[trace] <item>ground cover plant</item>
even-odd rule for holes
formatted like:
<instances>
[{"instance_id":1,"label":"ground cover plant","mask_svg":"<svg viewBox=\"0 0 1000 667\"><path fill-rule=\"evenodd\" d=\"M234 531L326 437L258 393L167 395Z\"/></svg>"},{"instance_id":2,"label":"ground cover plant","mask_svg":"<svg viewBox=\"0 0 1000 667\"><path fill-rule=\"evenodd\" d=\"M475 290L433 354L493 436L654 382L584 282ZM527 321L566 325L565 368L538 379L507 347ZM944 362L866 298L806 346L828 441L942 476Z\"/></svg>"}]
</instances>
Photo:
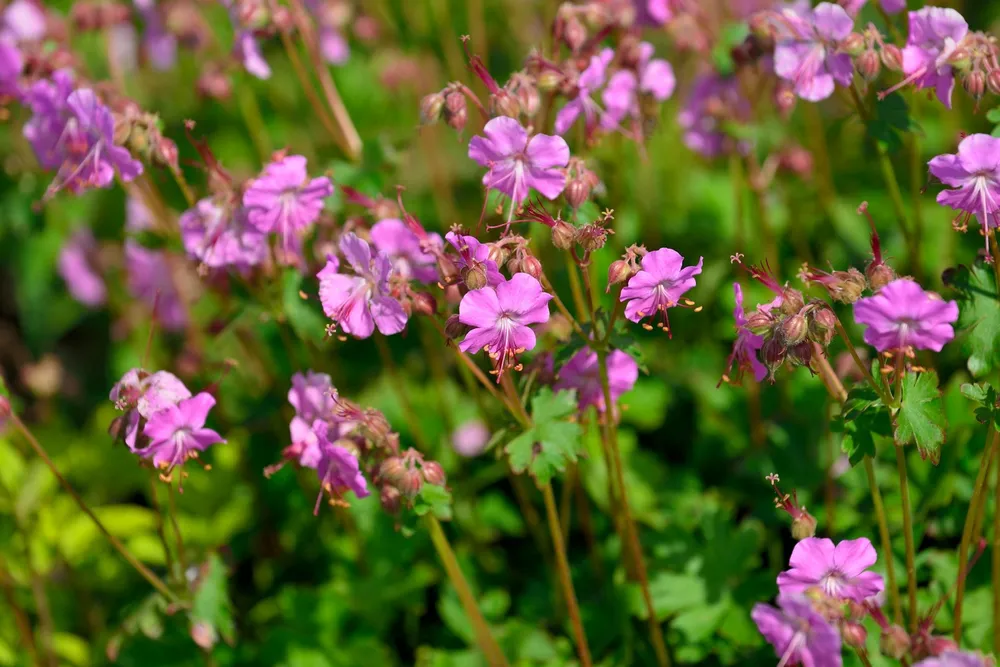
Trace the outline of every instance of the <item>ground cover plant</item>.
<instances>
[{"instance_id":1,"label":"ground cover plant","mask_svg":"<svg viewBox=\"0 0 1000 667\"><path fill-rule=\"evenodd\" d=\"M953 667L993 666L1000 647L1000 123L997 2L710 0L92 0L77 2L0 2L0 537L0 665L221 665L491 667L546 665L901 665Z\"/></svg>"}]
</instances>

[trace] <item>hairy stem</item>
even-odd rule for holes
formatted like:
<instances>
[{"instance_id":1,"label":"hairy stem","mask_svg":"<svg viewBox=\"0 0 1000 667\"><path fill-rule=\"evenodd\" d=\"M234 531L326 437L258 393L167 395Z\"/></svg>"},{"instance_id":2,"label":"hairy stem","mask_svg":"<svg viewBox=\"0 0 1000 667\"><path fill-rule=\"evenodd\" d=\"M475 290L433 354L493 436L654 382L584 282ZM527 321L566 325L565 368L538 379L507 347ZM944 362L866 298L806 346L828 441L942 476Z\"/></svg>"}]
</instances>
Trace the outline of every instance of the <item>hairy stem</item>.
<instances>
[{"instance_id":1,"label":"hairy stem","mask_svg":"<svg viewBox=\"0 0 1000 667\"><path fill-rule=\"evenodd\" d=\"M473 627L477 642L490 667L507 667L508 662L480 610L475 597L459 565L457 558L439 521L434 516L428 515L427 520L431 539L448 576Z\"/></svg>"},{"instance_id":2,"label":"hairy stem","mask_svg":"<svg viewBox=\"0 0 1000 667\"><path fill-rule=\"evenodd\" d=\"M73 499L84 513L94 524L107 540L131 566L159 592L171 602L177 602L178 598L161 579L133 556L123 544L113 535L109 531L59 471L45 450L27 427L16 414L11 414L10 419L15 428L24 436L28 443L49 469L63 488Z\"/></svg>"},{"instance_id":3,"label":"hairy stem","mask_svg":"<svg viewBox=\"0 0 1000 667\"><path fill-rule=\"evenodd\" d=\"M566 602L581 664L585 667L592 667L592 660L572 579L568 560L561 530L558 510L551 484L545 484L541 489L545 504L549 529L556 557L558 573Z\"/></svg>"}]
</instances>

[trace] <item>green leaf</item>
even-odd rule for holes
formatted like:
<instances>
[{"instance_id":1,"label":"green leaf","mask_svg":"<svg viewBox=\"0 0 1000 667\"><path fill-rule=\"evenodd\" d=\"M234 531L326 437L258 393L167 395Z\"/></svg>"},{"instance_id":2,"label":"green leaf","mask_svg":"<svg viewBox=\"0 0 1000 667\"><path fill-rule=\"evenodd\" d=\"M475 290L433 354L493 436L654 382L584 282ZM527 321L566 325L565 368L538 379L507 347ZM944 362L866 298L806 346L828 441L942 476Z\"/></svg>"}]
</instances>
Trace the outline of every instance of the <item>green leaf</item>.
<instances>
[{"instance_id":1,"label":"green leaf","mask_svg":"<svg viewBox=\"0 0 1000 667\"><path fill-rule=\"evenodd\" d=\"M945 419L937 375L934 371L919 373L909 373L904 376L902 391L902 402L897 415L895 437L896 443L901 445L915 442L922 458L929 459L936 465L940 459L940 448L945 439Z\"/></svg>"},{"instance_id":2,"label":"green leaf","mask_svg":"<svg viewBox=\"0 0 1000 667\"><path fill-rule=\"evenodd\" d=\"M639 345L637 340L630 334L630 329L623 320L618 320L615 324L609 342L612 348L620 350L631 356L643 373L649 373L642 350Z\"/></svg>"},{"instance_id":3,"label":"green leaf","mask_svg":"<svg viewBox=\"0 0 1000 667\"><path fill-rule=\"evenodd\" d=\"M1000 365L1000 306L996 294L996 284L991 267L978 263L972 267L960 266L946 274L946 282L958 291L959 315L957 326L963 339L963 349L969 356L967 364L969 372L975 377L981 377Z\"/></svg>"},{"instance_id":4,"label":"green leaf","mask_svg":"<svg viewBox=\"0 0 1000 667\"><path fill-rule=\"evenodd\" d=\"M903 96L898 93L893 93L874 105L874 116L869 122L867 127L868 133L871 138L884 146L888 151L893 152L899 149L902 145L901 134L918 131L919 127L910 116L908 106Z\"/></svg>"},{"instance_id":5,"label":"green leaf","mask_svg":"<svg viewBox=\"0 0 1000 667\"><path fill-rule=\"evenodd\" d=\"M214 645L216 637L220 636L228 643L232 644L235 640L235 624L228 592L226 567L221 557L216 553L211 553L204 565L193 597L190 618L192 622L192 635L202 647Z\"/></svg>"},{"instance_id":6,"label":"green leaf","mask_svg":"<svg viewBox=\"0 0 1000 667\"><path fill-rule=\"evenodd\" d=\"M302 283L303 277L298 271L290 269L283 275L282 307L287 318L289 324L299 338L318 344L324 342L327 322L319 310L303 297Z\"/></svg>"},{"instance_id":7,"label":"green leaf","mask_svg":"<svg viewBox=\"0 0 1000 667\"><path fill-rule=\"evenodd\" d=\"M419 517L430 513L440 520L448 520L452 519L451 493L443 486L425 483L418 494L414 507L414 511Z\"/></svg>"},{"instance_id":8,"label":"green leaf","mask_svg":"<svg viewBox=\"0 0 1000 667\"><path fill-rule=\"evenodd\" d=\"M888 413L877 393L865 384L851 390L845 403L841 417L842 422L841 429L844 434L841 445L842 451L848 455L852 466L856 465L866 456L875 456L876 450L873 435L877 434L887 436L891 434L891 427Z\"/></svg>"},{"instance_id":9,"label":"green leaf","mask_svg":"<svg viewBox=\"0 0 1000 667\"><path fill-rule=\"evenodd\" d=\"M996 391L989 383L975 384L961 384L961 394L979 405L975 411L975 419L981 424L991 424L1000 431L1000 404Z\"/></svg>"},{"instance_id":10,"label":"green leaf","mask_svg":"<svg viewBox=\"0 0 1000 667\"><path fill-rule=\"evenodd\" d=\"M567 463L576 461L582 447L580 425L564 420L578 411L575 391L561 391L555 395L549 387L543 387L532 400L532 427L510 442L505 448L512 470L517 473L528 471L540 486L549 483L554 475L565 470Z\"/></svg>"}]
</instances>

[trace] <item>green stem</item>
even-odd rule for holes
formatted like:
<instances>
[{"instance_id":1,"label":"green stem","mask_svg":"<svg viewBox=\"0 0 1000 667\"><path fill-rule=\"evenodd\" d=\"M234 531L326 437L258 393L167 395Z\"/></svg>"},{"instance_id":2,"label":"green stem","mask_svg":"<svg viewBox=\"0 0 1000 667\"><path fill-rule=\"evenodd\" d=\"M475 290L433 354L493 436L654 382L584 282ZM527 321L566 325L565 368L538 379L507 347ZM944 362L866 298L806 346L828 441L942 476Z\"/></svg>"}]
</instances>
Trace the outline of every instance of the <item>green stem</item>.
<instances>
[{"instance_id":1,"label":"green stem","mask_svg":"<svg viewBox=\"0 0 1000 667\"><path fill-rule=\"evenodd\" d=\"M177 553L178 563L180 567L182 580L186 576L187 566L186 554L183 537L179 524L179 513L177 507L173 484L171 482L168 486L168 512L177 548Z\"/></svg>"},{"instance_id":2,"label":"green stem","mask_svg":"<svg viewBox=\"0 0 1000 667\"><path fill-rule=\"evenodd\" d=\"M551 484L545 484L541 489L545 503L548 525L556 557L558 572L569 614L582 667L592 667L592 660L572 579L565 547L560 526L560 520Z\"/></svg>"},{"instance_id":3,"label":"green stem","mask_svg":"<svg viewBox=\"0 0 1000 667\"><path fill-rule=\"evenodd\" d=\"M885 406L892 407L893 403L892 397L885 390L880 383L876 382L869 369L862 361L856 349L846 331L842 323L838 318L835 325L837 332L845 344L857 367L862 373L868 383L872 388L881 398Z\"/></svg>"},{"instance_id":4,"label":"green stem","mask_svg":"<svg viewBox=\"0 0 1000 667\"><path fill-rule=\"evenodd\" d=\"M905 556L909 604L909 623L911 633L915 633L918 625L917 586L915 567L915 550L909 494L905 452L903 446L896 444L895 448L901 495L901 503L903 515L903 526L905 546Z\"/></svg>"},{"instance_id":5,"label":"green stem","mask_svg":"<svg viewBox=\"0 0 1000 667\"><path fill-rule=\"evenodd\" d=\"M507 667L508 663L480 610L475 597L460 567L454 552L438 519L431 515L426 516L432 542L451 582L455 588L461 603L473 627L477 642L490 667Z\"/></svg>"},{"instance_id":6,"label":"green stem","mask_svg":"<svg viewBox=\"0 0 1000 667\"><path fill-rule=\"evenodd\" d=\"M238 100L240 110L250 134L250 138L258 154L259 159L265 163L269 161L272 153L265 122L254 92L249 82L245 82L240 88Z\"/></svg>"},{"instance_id":7,"label":"green stem","mask_svg":"<svg viewBox=\"0 0 1000 667\"><path fill-rule=\"evenodd\" d=\"M567 269L573 301L579 317L583 321L587 321L590 313L585 301L579 277L578 268L573 256L568 250L565 255L567 264Z\"/></svg>"},{"instance_id":8,"label":"green stem","mask_svg":"<svg viewBox=\"0 0 1000 667\"><path fill-rule=\"evenodd\" d=\"M617 440L617 428L614 421L614 413L616 405L611 394L606 352L602 350L597 352L605 408L604 425L604 433L612 454L617 484L620 491L620 504L624 519L628 548L623 550L623 554L631 554L634 568L638 576L644 602L648 616L650 638L660 667L669 667L670 659L657 618L649 584L648 575L637 531L630 507L624 475L624 469L620 450Z\"/></svg>"},{"instance_id":9,"label":"green stem","mask_svg":"<svg viewBox=\"0 0 1000 667\"><path fill-rule=\"evenodd\" d=\"M994 635L993 644L995 654L1000 654L1000 462L996 465L995 484L995 497L993 523L993 541L991 557L992 565L992 607L993 631Z\"/></svg>"},{"instance_id":10,"label":"green stem","mask_svg":"<svg viewBox=\"0 0 1000 667\"><path fill-rule=\"evenodd\" d=\"M178 602L178 598L161 579L133 556L123 544L113 535L108 530L59 471L45 450L27 427L16 414L11 414L10 419L15 428L20 431L34 451L49 469L63 488L73 499L84 513L94 524L108 541L133 568L170 602Z\"/></svg>"},{"instance_id":11,"label":"green stem","mask_svg":"<svg viewBox=\"0 0 1000 667\"><path fill-rule=\"evenodd\" d=\"M959 564L964 569L964 564L968 562L968 555L979 506L984 497L984 490L987 485L986 481L997 444L998 434L994 428L985 445L965 521L959 548ZM965 589L965 577L960 569L956 588L955 605L953 614L954 624L953 635L956 642L961 639L962 611Z\"/></svg>"},{"instance_id":12,"label":"green stem","mask_svg":"<svg viewBox=\"0 0 1000 667\"><path fill-rule=\"evenodd\" d=\"M876 515L884 559L886 564L887 580L887 587L893 606L894 622L898 625L902 620L902 609L898 586L895 574L894 559L887 519L881 494L877 482L873 462L871 456L865 456L863 461Z\"/></svg>"},{"instance_id":13,"label":"green stem","mask_svg":"<svg viewBox=\"0 0 1000 667\"><path fill-rule=\"evenodd\" d=\"M158 496L159 482L156 471L150 473L150 498L153 509L156 514L156 527L159 540L164 551L166 568L168 573L168 579L173 580L179 574L174 567L173 555L166 536L165 526L162 508L159 502ZM182 571L180 574L183 577Z\"/></svg>"}]
</instances>

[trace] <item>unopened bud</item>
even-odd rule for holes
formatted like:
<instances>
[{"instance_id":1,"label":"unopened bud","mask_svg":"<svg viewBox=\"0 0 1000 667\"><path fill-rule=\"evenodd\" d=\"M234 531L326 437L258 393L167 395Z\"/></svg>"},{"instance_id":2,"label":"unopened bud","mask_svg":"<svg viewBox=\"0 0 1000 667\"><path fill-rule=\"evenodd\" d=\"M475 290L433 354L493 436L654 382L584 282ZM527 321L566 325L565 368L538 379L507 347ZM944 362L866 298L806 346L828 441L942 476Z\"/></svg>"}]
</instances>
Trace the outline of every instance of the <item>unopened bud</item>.
<instances>
[{"instance_id":1,"label":"unopened bud","mask_svg":"<svg viewBox=\"0 0 1000 667\"><path fill-rule=\"evenodd\" d=\"M880 650L881 654L892 659L899 660L905 656L908 652L910 647L910 638L905 629L898 625L894 625L882 631L880 638Z\"/></svg>"},{"instance_id":2,"label":"unopened bud","mask_svg":"<svg viewBox=\"0 0 1000 667\"><path fill-rule=\"evenodd\" d=\"M510 254L505 244L497 243L493 243L488 246L489 251L488 254L488 259L496 263L498 267L503 265L507 260Z\"/></svg>"},{"instance_id":3,"label":"unopened bud","mask_svg":"<svg viewBox=\"0 0 1000 667\"><path fill-rule=\"evenodd\" d=\"M850 600L847 604L846 617L848 620L855 621L861 621L868 616L868 611L865 605L854 600Z\"/></svg>"},{"instance_id":4,"label":"unopened bud","mask_svg":"<svg viewBox=\"0 0 1000 667\"><path fill-rule=\"evenodd\" d=\"M838 271L833 273L835 280L833 284L827 286L832 298L839 302L847 304L852 304L860 298L866 286L867 281L863 274L852 266L848 271L844 272Z\"/></svg>"},{"instance_id":5,"label":"unopened bud","mask_svg":"<svg viewBox=\"0 0 1000 667\"><path fill-rule=\"evenodd\" d=\"M796 345L787 349L786 361L793 366L799 366L810 367L813 355L813 348L810 342L806 341L802 341Z\"/></svg>"},{"instance_id":6,"label":"unopened bud","mask_svg":"<svg viewBox=\"0 0 1000 667\"><path fill-rule=\"evenodd\" d=\"M832 339L835 330L837 319L835 313L827 307L822 307L815 310L810 313L808 338L824 347L828 346Z\"/></svg>"},{"instance_id":7,"label":"unopened bud","mask_svg":"<svg viewBox=\"0 0 1000 667\"><path fill-rule=\"evenodd\" d=\"M515 96L505 90L501 89L498 93L490 96L490 108L493 114L497 116L505 116L517 119L521 113L520 104Z\"/></svg>"},{"instance_id":8,"label":"unopened bud","mask_svg":"<svg viewBox=\"0 0 1000 667\"><path fill-rule=\"evenodd\" d=\"M812 154L807 150L800 146L790 146L780 152L780 167L802 178L807 178L811 176L813 169L813 163Z\"/></svg>"},{"instance_id":9,"label":"unopened bud","mask_svg":"<svg viewBox=\"0 0 1000 667\"><path fill-rule=\"evenodd\" d=\"M470 327L460 322L459 315L455 314L448 317L445 326L445 334L450 340L454 340L464 336L468 331Z\"/></svg>"},{"instance_id":10,"label":"unopened bud","mask_svg":"<svg viewBox=\"0 0 1000 667\"><path fill-rule=\"evenodd\" d=\"M380 494L380 501L384 510L391 514L396 514L399 510L401 506L401 493L394 486L386 485L382 487Z\"/></svg>"},{"instance_id":11,"label":"unopened bud","mask_svg":"<svg viewBox=\"0 0 1000 667\"><path fill-rule=\"evenodd\" d=\"M588 200L592 189L586 179L578 178L572 178L567 181L566 187L563 193L567 202L573 209L577 209Z\"/></svg>"},{"instance_id":12,"label":"unopened bud","mask_svg":"<svg viewBox=\"0 0 1000 667\"><path fill-rule=\"evenodd\" d=\"M845 52L853 56L857 56L865 49L865 42L864 37L860 34L853 32L840 42L840 50Z\"/></svg>"},{"instance_id":13,"label":"unopened bud","mask_svg":"<svg viewBox=\"0 0 1000 667\"><path fill-rule=\"evenodd\" d=\"M864 649L867 641L867 631L865 627L859 623L855 622L848 622L843 625L842 636L845 643L850 647L856 649Z\"/></svg>"},{"instance_id":14,"label":"unopened bud","mask_svg":"<svg viewBox=\"0 0 1000 667\"><path fill-rule=\"evenodd\" d=\"M154 144L151 156L155 164L172 168L177 168L179 165L179 158L177 146L173 140L160 136Z\"/></svg>"},{"instance_id":15,"label":"unopened bud","mask_svg":"<svg viewBox=\"0 0 1000 667\"><path fill-rule=\"evenodd\" d=\"M443 486L446 481L446 475L441 465L435 461L427 461L422 464L422 473L424 481L435 486Z\"/></svg>"},{"instance_id":16,"label":"unopened bud","mask_svg":"<svg viewBox=\"0 0 1000 667\"><path fill-rule=\"evenodd\" d=\"M782 297L781 312L786 315L792 315L799 312L804 306L804 300L801 292L793 288L785 288L782 293Z\"/></svg>"},{"instance_id":17,"label":"unopened bud","mask_svg":"<svg viewBox=\"0 0 1000 667\"><path fill-rule=\"evenodd\" d=\"M558 219L552 228L551 235L552 242L555 247L562 250L568 250L572 248L576 240L577 234L577 229L570 224Z\"/></svg>"},{"instance_id":18,"label":"unopened bud","mask_svg":"<svg viewBox=\"0 0 1000 667\"><path fill-rule=\"evenodd\" d=\"M570 14L562 24L562 38L571 51L577 51L587 39L587 29L575 15Z\"/></svg>"},{"instance_id":19,"label":"unopened bud","mask_svg":"<svg viewBox=\"0 0 1000 667\"><path fill-rule=\"evenodd\" d=\"M514 95L523 113L528 116L534 116L540 110L541 104L541 100L540 95L534 81L529 75L522 73L518 73L513 75L507 87L510 93Z\"/></svg>"},{"instance_id":20,"label":"unopened bud","mask_svg":"<svg viewBox=\"0 0 1000 667\"><path fill-rule=\"evenodd\" d=\"M892 44L883 44L881 52L881 59L884 66L891 71L900 71L902 68L902 54L900 49L896 46Z\"/></svg>"},{"instance_id":21,"label":"unopened bud","mask_svg":"<svg viewBox=\"0 0 1000 667\"><path fill-rule=\"evenodd\" d=\"M462 272L463 280L468 289L473 290L482 288L486 286L488 281L486 271L484 267L481 263L477 262L465 268Z\"/></svg>"},{"instance_id":22,"label":"unopened bud","mask_svg":"<svg viewBox=\"0 0 1000 667\"><path fill-rule=\"evenodd\" d=\"M763 335L771 330L775 320L769 313L758 310L754 310L746 314L747 321L745 327L752 333L758 335Z\"/></svg>"},{"instance_id":23,"label":"unopened bud","mask_svg":"<svg viewBox=\"0 0 1000 667\"><path fill-rule=\"evenodd\" d=\"M945 652L959 650L958 644L949 637L941 636L928 636L924 642L929 656L937 656Z\"/></svg>"},{"instance_id":24,"label":"unopened bud","mask_svg":"<svg viewBox=\"0 0 1000 667\"><path fill-rule=\"evenodd\" d=\"M794 539L801 540L814 537L816 532L817 522L815 518L809 513L802 510L800 515L793 519L791 528L791 532Z\"/></svg>"},{"instance_id":25,"label":"unopened bud","mask_svg":"<svg viewBox=\"0 0 1000 667\"><path fill-rule=\"evenodd\" d=\"M384 460L379 468L379 477L394 485L398 484L406 472L407 468L405 462L399 457L393 456Z\"/></svg>"},{"instance_id":26,"label":"unopened bud","mask_svg":"<svg viewBox=\"0 0 1000 667\"><path fill-rule=\"evenodd\" d=\"M416 292L412 297L413 311L419 314L430 316L435 314L436 310L436 300L432 294L425 292Z\"/></svg>"},{"instance_id":27,"label":"unopened bud","mask_svg":"<svg viewBox=\"0 0 1000 667\"><path fill-rule=\"evenodd\" d=\"M407 468L394 485L400 492L404 496L411 498L417 495L420 491L424 482L421 472L414 468Z\"/></svg>"},{"instance_id":28,"label":"unopened bud","mask_svg":"<svg viewBox=\"0 0 1000 667\"><path fill-rule=\"evenodd\" d=\"M615 284L624 283L632 277L633 273L631 266L625 260L619 259L612 262L608 271L608 285L606 291L610 291L610 287Z\"/></svg>"},{"instance_id":29,"label":"unopened bud","mask_svg":"<svg viewBox=\"0 0 1000 667\"><path fill-rule=\"evenodd\" d=\"M780 329L781 334L787 346L791 347L797 345L805 339L808 332L808 323L806 317L800 312L786 318L782 323Z\"/></svg>"},{"instance_id":30,"label":"unopened bud","mask_svg":"<svg viewBox=\"0 0 1000 667\"><path fill-rule=\"evenodd\" d=\"M442 116L449 127L459 132L463 130L466 124L468 115L467 108L467 101L464 95L458 91L452 91L445 96Z\"/></svg>"},{"instance_id":31,"label":"unopened bud","mask_svg":"<svg viewBox=\"0 0 1000 667\"><path fill-rule=\"evenodd\" d=\"M773 337L765 341L761 349L761 355L763 363L769 371L769 378L773 380L775 373L785 361L786 354L786 350L777 337Z\"/></svg>"},{"instance_id":32,"label":"unopened bud","mask_svg":"<svg viewBox=\"0 0 1000 667\"><path fill-rule=\"evenodd\" d=\"M966 91L973 99L978 100L982 98L985 93L987 80L985 73L980 70L974 70L966 75L962 81L963 87Z\"/></svg>"},{"instance_id":33,"label":"unopened bud","mask_svg":"<svg viewBox=\"0 0 1000 667\"><path fill-rule=\"evenodd\" d=\"M857 70L865 80L871 81L877 78L880 72L882 63L878 54L874 50L869 49L857 56L856 63Z\"/></svg>"},{"instance_id":34,"label":"unopened bud","mask_svg":"<svg viewBox=\"0 0 1000 667\"><path fill-rule=\"evenodd\" d=\"M795 105L797 97L794 91L794 86L791 82L780 80L774 88L774 104L780 115L785 115L791 112Z\"/></svg>"},{"instance_id":35,"label":"unopened bud","mask_svg":"<svg viewBox=\"0 0 1000 667\"><path fill-rule=\"evenodd\" d=\"M877 263L874 261L867 266L865 271L869 287L874 292L876 292L896 278L894 270L887 265L881 262Z\"/></svg>"},{"instance_id":36,"label":"unopened bud","mask_svg":"<svg viewBox=\"0 0 1000 667\"><path fill-rule=\"evenodd\" d=\"M445 103L445 97L439 92L424 96L420 103L420 118L422 124L432 124L437 122L441 118Z\"/></svg>"},{"instance_id":37,"label":"unopened bud","mask_svg":"<svg viewBox=\"0 0 1000 667\"><path fill-rule=\"evenodd\" d=\"M987 86L991 93L995 95L1000 95L1000 69L992 69L987 76Z\"/></svg>"},{"instance_id":38,"label":"unopened bud","mask_svg":"<svg viewBox=\"0 0 1000 667\"><path fill-rule=\"evenodd\" d=\"M521 258L519 272L528 274L538 280L541 278L543 269L540 261L535 256L528 255Z\"/></svg>"}]
</instances>

